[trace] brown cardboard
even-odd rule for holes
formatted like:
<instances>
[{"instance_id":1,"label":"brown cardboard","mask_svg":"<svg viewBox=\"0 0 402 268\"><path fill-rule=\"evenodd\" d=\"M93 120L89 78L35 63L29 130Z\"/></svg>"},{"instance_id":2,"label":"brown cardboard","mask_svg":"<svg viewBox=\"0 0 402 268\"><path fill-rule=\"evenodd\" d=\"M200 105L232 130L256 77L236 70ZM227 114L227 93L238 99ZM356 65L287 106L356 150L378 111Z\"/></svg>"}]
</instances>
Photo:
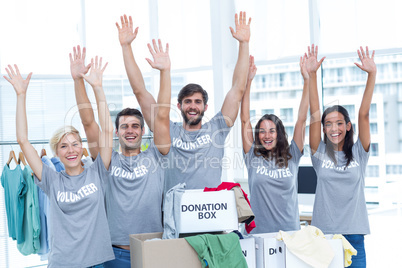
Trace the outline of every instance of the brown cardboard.
<instances>
[{"instance_id":1,"label":"brown cardboard","mask_svg":"<svg viewBox=\"0 0 402 268\"><path fill-rule=\"evenodd\" d=\"M196 252L184 238L175 239L157 240L146 241L146 240L156 238L162 238L162 233L148 233L144 234L130 234L130 248L131 268L157 268L164 267L187 268L201 268L201 263Z\"/></svg>"}]
</instances>

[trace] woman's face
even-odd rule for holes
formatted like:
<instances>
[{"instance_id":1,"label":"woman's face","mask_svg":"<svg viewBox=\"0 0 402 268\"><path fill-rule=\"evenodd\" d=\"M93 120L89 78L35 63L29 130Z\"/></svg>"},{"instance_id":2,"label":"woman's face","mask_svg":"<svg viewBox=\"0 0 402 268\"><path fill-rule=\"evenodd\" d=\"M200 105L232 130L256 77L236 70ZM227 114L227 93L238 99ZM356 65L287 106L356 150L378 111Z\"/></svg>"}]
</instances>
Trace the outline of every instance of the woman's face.
<instances>
[{"instance_id":1,"label":"woman's face","mask_svg":"<svg viewBox=\"0 0 402 268\"><path fill-rule=\"evenodd\" d=\"M65 168L73 168L79 166L81 166L81 160L83 152L82 144L77 134L71 133L64 136L57 145L57 149L56 151L57 155L60 159L60 161L64 164Z\"/></svg>"},{"instance_id":2,"label":"woman's face","mask_svg":"<svg viewBox=\"0 0 402 268\"><path fill-rule=\"evenodd\" d=\"M261 144L266 150L271 150L275 148L277 143L277 132L276 125L270 120L263 120L260 125L258 137Z\"/></svg>"},{"instance_id":3,"label":"woman's face","mask_svg":"<svg viewBox=\"0 0 402 268\"><path fill-rule=\"evenodd\" d=\"M325 117L323 129L324 134L326 134L328 139L338 148L342 148L343 146L346 134L351 128L351 123L346 123L345 119L342 113L335 111L330 113Z\"/></svg>"}]
</instances>

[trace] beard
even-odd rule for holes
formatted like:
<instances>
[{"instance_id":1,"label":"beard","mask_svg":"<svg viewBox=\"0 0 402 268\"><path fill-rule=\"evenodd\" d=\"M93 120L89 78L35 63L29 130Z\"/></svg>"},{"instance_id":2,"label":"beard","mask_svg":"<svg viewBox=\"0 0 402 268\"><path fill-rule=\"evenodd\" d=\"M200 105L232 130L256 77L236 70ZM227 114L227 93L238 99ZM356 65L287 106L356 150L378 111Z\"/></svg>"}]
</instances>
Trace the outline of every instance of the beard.
<instances>
[{"instance_id":1,"label":"beard","mask_svg":"<svg viewBox=\"0 0 402 268\"><path fill-rule=\"evenodd\" d=\"M187 125L196 125L200 123L204 115L204 111L201 112L199 116L191 120L189 119L183 110L181 110L181 114L184 120Z\"/></svg>"}]
</instances>

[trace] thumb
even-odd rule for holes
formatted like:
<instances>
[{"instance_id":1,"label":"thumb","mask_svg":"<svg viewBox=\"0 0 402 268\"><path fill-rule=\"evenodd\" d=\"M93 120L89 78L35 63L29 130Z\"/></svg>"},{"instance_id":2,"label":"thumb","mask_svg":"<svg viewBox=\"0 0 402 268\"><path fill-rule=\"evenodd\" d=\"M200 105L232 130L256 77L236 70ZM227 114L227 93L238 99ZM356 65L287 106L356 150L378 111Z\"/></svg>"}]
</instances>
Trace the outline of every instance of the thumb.
<instances>
[{"instance_id":1,"label":"thumb","mask_svg":"<svg viewBox=\"0 0 402 268\"><path fill-rule=\"evenodd\" d=\"M26 79L27 82L29 83L33 73L31 73L33 72L29 73Z\"/></svg>"},{"instance_id":2,"label":"thumb","mask_svg":"<svg viewBox=\"0 0 402 268\"><path fill-rule=\"evenodd\" d=\"M147 62L149 63L152 68L154 68L154 63L148 58L146 58Z\"/></svg>"}]
</instances>

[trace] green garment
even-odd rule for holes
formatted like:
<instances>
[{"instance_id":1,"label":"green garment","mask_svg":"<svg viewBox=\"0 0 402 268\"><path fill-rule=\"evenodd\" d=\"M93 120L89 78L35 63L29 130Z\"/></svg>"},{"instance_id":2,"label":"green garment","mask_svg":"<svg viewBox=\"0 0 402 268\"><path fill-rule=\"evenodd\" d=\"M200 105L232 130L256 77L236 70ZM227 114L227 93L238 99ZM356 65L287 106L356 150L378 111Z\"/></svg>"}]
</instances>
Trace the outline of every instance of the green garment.
<instances>
[{"instance_id":1,"label":"green garment","mask_svg":"<svg viewBox=\"0 0 402 268\"><path fill-rule=\"evenodd\" d=\"M239 241L239 236L233 232L228 234L218 235L213 235L209 234L199 235L185 238L198 254L199 259L201 262L203 268L207 267L212 268L225 268L229 267L234 268L239 268L248 267L244 256L241 249Z\"/></svg>"}]
</instances>

